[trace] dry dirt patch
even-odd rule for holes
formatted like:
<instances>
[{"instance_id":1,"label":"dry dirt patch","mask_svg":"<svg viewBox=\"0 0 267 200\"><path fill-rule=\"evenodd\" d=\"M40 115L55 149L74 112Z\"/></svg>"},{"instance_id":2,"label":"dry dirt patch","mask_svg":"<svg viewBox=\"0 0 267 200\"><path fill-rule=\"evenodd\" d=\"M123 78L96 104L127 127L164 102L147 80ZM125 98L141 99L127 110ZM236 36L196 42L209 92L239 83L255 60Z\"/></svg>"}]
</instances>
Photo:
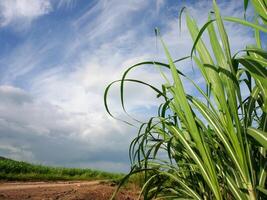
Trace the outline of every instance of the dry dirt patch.
<instances>
[{"instance_id":1,"label":"dry dirt patch","mask_svg":"<svg viewBox=\"0 0 267 200\"><path fill-rule=\"evenodd\" d=\"M106 183L102 183L98 181L83 181L79 182L37 182L33 183L29 182L21 183L16 182L10 183L0 183L0 200L62 200L108 200L112 194L116 187ZM131 189L122 189L117 196L117 200L135 200L138 196L138 190L132 186Z\"/></svg>"}]
</instances>

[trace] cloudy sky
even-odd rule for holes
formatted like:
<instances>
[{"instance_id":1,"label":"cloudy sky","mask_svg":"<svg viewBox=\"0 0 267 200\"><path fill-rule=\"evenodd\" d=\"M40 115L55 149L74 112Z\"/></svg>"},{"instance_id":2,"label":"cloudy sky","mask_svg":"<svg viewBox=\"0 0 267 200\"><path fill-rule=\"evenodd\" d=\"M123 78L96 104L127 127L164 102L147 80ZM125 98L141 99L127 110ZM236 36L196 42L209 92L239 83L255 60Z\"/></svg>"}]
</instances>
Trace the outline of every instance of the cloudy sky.
<instances>
[{"instance_id":1,"label":"cloudy sky","mask_svg":"<svg viewBox=\"0 0 267 200\"><path fill-rule=\"evenodd\" d=\"M178 15L181 7L186 6L192 15L201 26L207 19L207 14L211 9L211 1L136 0L0 0L0 7L0 155L15 159L50 165L78 167L87 167L113 171L125 171L129 170L128 149L129 143L136 133L136 129L113 119L105 111L103 101L104 90L108 83L119 78L127 67L137 62L145 60L165 61L161 46L154 36L154 28L159 27L165 41L169 47L174 58L178 58L189 55L192 42L184 23L180 35L178 25ZM152 92L143 87L128 84L126 103L128 111L143 121L150 115L155 114L155 107L159 101ZM227 24L233 51L243 48L246 43L254 43L251 32L243 27L231 24ZM148 67L139 69L132 73L131 77L142 79L158 86L164 82L157 69ZM219 5L222 9L225 15L243 16L243 8L242 1L219 1ZM110 95L110 104L112 112L125 120L118 98L118 88L114 87ZM195 79L201 85L197 72L192 72L191 63L185 63L177 67Z\"/></svg>"}]
</instances>

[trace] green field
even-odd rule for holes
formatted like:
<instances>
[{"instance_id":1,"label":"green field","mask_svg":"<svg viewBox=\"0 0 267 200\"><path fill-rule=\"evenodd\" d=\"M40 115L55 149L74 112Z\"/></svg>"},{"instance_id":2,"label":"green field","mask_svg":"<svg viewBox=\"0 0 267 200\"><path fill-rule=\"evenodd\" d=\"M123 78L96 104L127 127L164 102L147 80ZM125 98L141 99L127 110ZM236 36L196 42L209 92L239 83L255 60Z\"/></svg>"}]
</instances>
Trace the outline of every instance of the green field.
<instances>
[{"instance_id":1,"label":"green field","mask_svg":"<svg viewBox=\"0 0 267 200\"><path fill-rule=\"evenodd\" d=\"M17 181L47 181L52 180L50 181L61 180L117 180L122 178L123 174L116 173L112 173L89 169L69 168L58 167L54 167L39 165L32 164L24 162L18 161L13 160L2 157L0 157L0 180Z\"/></svg>"}]
</instances>

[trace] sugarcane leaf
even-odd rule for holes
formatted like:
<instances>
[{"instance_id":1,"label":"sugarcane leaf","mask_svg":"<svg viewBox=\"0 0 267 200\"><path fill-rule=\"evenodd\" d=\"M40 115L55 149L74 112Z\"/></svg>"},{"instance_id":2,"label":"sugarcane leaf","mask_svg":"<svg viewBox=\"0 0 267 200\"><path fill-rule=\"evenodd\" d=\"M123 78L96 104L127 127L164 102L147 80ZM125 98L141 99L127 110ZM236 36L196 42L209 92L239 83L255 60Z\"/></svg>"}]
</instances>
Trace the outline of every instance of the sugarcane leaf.
<instances>
[{"instance_id":1,"label":"sugarcane leaf","mask_svg":"<svg viewBox=\"0 0 267 200\"><path fill-rule=\"evenodd\" d=\"M266 149L267 149L267 132L262 131L251 127L250 126L247 130L247 133L251 136L257 141Z\"/></svg>"}]
</instances>

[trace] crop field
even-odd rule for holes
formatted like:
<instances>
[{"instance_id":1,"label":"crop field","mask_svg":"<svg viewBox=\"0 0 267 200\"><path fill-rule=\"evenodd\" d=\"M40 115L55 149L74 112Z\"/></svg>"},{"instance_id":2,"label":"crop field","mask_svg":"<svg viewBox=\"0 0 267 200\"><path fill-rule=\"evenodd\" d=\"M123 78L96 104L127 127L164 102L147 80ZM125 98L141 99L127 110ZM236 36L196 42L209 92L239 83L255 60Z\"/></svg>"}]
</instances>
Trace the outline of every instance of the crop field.
<instances>
[{"instance_id":1,"label":"crop field","mask_svg":"<svg viewBox=\"0 0 267 200\"><path fill-rule=\"evenodd\" d=\"M121 178L123 174L112 173L95 170L87 169L70 168L56 167L51 167L47 166L30 164L25 162L16 161L6 158L0 157L0 180L17 181L29 181L62 180L117 180Z\"/></svg>"}]
</instances>

